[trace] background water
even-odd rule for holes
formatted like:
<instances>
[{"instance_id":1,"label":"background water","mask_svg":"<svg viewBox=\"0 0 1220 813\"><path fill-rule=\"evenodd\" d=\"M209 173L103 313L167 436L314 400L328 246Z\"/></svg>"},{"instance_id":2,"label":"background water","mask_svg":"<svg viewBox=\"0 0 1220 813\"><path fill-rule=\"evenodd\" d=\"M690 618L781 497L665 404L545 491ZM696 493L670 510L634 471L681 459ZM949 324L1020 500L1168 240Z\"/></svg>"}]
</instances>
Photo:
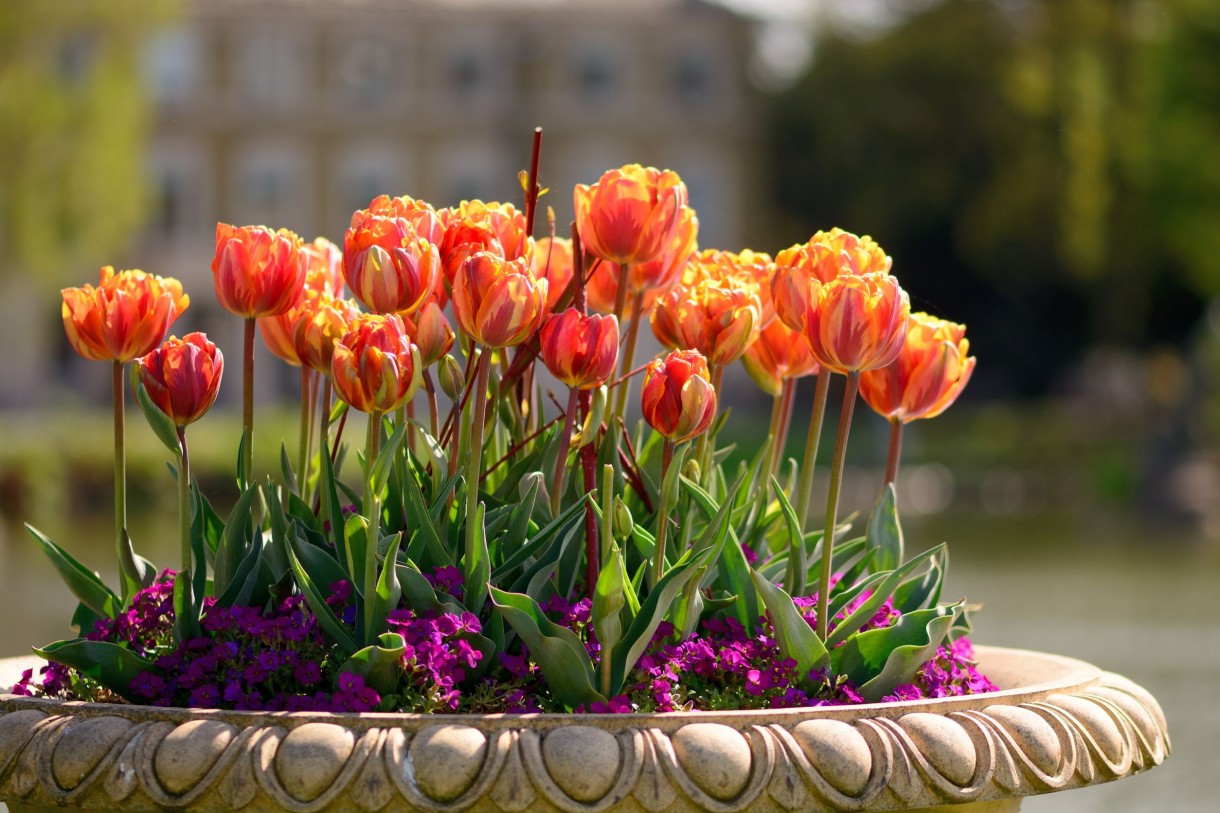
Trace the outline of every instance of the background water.
<instances>
[{"instance_id":1,"label":"background water","mask_svg":"<svg viewBox=\"0 0 1220 813\"><path fill-rule=\"evenodd\" d=\"M964 596L985 606L975 617L975 642L1034 649L1074 656L1129 677L1155 694L1167 716L1175 752L1164 765L1147 774L1108 785L1029 799L1022 808L1033 813L1157 810L1161 813L1192 813L1209 810L1220 795L1220 775L1214 769L1214 737L1220 729L1220 626L1217 621L1220 550L1159 534L1140 540L1130 527L1110 537L1083 538L1045 521L941 516L907 524L908 542L914 546L950 540L952 556L945 597ZM23 654L31 643L44 643L66 635L69 596L33 544L10 530L0 549L0 656ZM104 573L109 569L108 529L104 521L83 523L65 514L46 523L44 530ZM172 534L137 516L132 531L144 550L163 563L173 556Z\"/></svg>"}]
</instances>

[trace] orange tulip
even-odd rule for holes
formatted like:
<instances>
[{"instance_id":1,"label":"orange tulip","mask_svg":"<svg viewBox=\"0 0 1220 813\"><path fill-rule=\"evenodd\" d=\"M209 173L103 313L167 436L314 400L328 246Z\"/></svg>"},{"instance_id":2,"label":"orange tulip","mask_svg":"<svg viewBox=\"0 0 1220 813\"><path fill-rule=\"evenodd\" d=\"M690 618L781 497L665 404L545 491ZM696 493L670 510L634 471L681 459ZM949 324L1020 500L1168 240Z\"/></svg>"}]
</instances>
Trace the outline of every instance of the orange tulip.
<instances>
[{"instance_id":1,"label":"orange tulip","mask_svg":"<svg viewBox=\"0 0 1220 813\"><path fill-rule=\"evenodd\" d=\"M791 330L781 320L777 319L760 331L756 340L750 345L742 359L746 371L762 390L773 396L780 395L784 380L812 375L818 373L819 367L811 352L807 338L799 332Z\"/></svg>"},{"instance_id":2,"label":"orange tulip","mask_svg":"<svg viewBox=\"0 0 1220 813\"><path fill-rule=\"evenodd\" d=\"M440 258L437 246L419 234L406 219L381 215L362 210L355 213L344 240L343 274L353 295L369 309L378 313L411 313L420 308L433 292L439 282Z\"/></svg>"},{"instance_id":3,"label":"orange tulip","mask_svg":"<svg viewBox=\"0 0 1220 813\"><path fill-rule=\"evenodd\" d=\"M658 300L651 316L653 332L661 343L673 349L693 349L703 354L709 364L719 367L729 364L741 356L757 336L761 319L761 308L756 285L750 281L729 277L719 280L707 277L689 288L684 286L673 289Z\"/></svg>"},{"instance_id":4,"label":"orange tulip","mask_svg":"<svg viewBox=\"0 0 1220 813\"><path fill-rule=\"evenodd\" d=\"M527 255L531 242L525 232L525 215L510 204L474 200L464 202L445 213L445 234L441 247L445 278L451 285L461 266L470 255L482 251L498 254L508 260L515 260Z\"/></svg>"},{"instance_id":5,"label":"orange tulip","mask_svg":"<svg viewBox=\"0 0 1220 813\"><path fill-rule=\"evenodd\" d=\"M592 389L602 385L613 373L617 365L619 336L618 321L614 316L584 315L575 308L569 308L562 313L551 316L542 328L540 335L541 355L548 370L567 386L574 389Z\"/></svg>"},{"instance_id":6,"label":"orange tulip","mask_svg":"<svg viewBox=\"0 0 1220 813\"><path fill-rule=\"evenodd\" d=\"M424 201L405 196L391 198L386 195L380 195L371 202L365 211L375 215L405 219L412 227L417 235L427 240L435 246L439 246L443 238L445 228L439 215L433 207Z\"/></svg>"},{"instance_id":7,"label":"orange tulip","mask_svg":"<svg viewBox=\"0 0 1220 813\"><path fill-rule=\"evenodd\" d=\"M688 440L706 431L715 415L717 395L710 382L707 362L699 352L691 350L676 350L647 364L641 395L641 403L644 418L652 428L674 443Z\"/></svg>"},{"instance_id":8,"label":"orange tulip","mask_svg":"<svg viewBox=\"0 0 1220 813\"><path fill-rule=\"evenodd\" d=\"M418 350L410 341L401 317L396 315L367 314L357 317L349 326L349 330L334 347L332 363L333 382L338 397L358 410L368 413L384 413L396 409L414 395L420 382L422 368Z\"/></svg>"},{"instance_id":9,"label":"orange tulip","mask_svg":"<svg viewBox=\"0 0 1220 813\"><path fill-rule=\"evenodd\" d=\"M687 202L687 189L675 172L632 164L604 173L594 186L576 185L574 192L575 218L582 243L591 254L607 262L632 265L655 259L667 248L679 226L681 209Z\"/></svg>"},{"instance_id":10,"label":"orange tulip","mask_svg":"<svg viewBox=\"0 0 1220 813\"><path fill-rule=\"evenodd\" d=\"M548 311L553 311L571 282L573 270L572 240L565 238L548 238L537 240L533 252L533 270L536 279L546 279L548 283L548 298L547 305Z\"/></svg>"},{"instance_id":11,"label":"orange tulip","mask_svg":"<svg viewBox=\"0 0 1220 813\"><path fill-rule=\"evenodd\" d=\"M62 317L69 341L78 353L90 360L126 362L149 352L159 344L174 321L189 305L189 297L183 293L181 283L173 278L156 276L139 270L124 270L116 273L111 265L101 268L99 285L62 289Z\"/></svg>"},{"instance_id":12,"label":"orange tulip","mask_svg":"<svg viewBox=\"0 0 1220 813\"><path fill-rule=\"evenodd\" d=\"M302 299L288 311L272 316L261 317L257 321L259 331L267 348L276 356L292 366L301 366L302 361L297 352L294 339L295 324L311 309L312 301L320 294L307 289Z\"/></svg>"},{"instance_id":13,"label":"orange tulip","mask_svg":"<svg viewBox=\"0 0 1220 813\"><path fill-rule=\"evenodd\" d=\"M975 367L976 358L967 356L970 342L964 337L965 326L933 317L925 313L912 313L906 338L896 359L888 366L862 373L860 379L860 394L873 410L889 420L903 423L938 416L954 402L967 384Z\"/></svg>"},{"instance_id":14,"label":"orange tulip","mask_svg":"<svg viewBox=\"0 0 1220 813\"><path fill-rule=\"evenodd\" d=\"M893 276L883 273L871 273L860 276L842 275L825 284L811 280L805 334L809 340L813 356L822 366L840 374L886 367L898 355L905 339L910 308L908 296Z\"/></svg>"},{"instance_id":15,"label":"orange tulip","mask_svg":"<svg viewBox=\"0 0 1220 813\"><path fill-rule=\"evenodd\" d=\"M222 377L224 364L222 352L200 332L186 334L182 339L171 337L158 348L136 360L138 384L144 389L152 403L173 421L176 426L183 427L198 420L215 403Z\"/></svg>"},{"instance_id":16,"label":"orange tulip","mask_svg":"<svg viewBox=\"0 0 1220 813\"><path fill-rule=\"evenodd\" d=\"M487 252L479 252L469 257L463 264L454 281L452 295L455 315L461 328L481 344L490 347L503 347L517 345L530 339L539 329L547 314L546 307L548 288L547 280L534 278L528 257L510 261Z\"/></svg>"},{"instance_id":17,"label":"orange tulip","mask_svg":"<svg viewBox=\"0 0 1220 813\"><path fill-rule=\"evenodd\" d=\"M330 375L332 371L332 360L336 342L347 333L351 323L362 314L355 301L324 294L319 294L309 299L307 305L302 308L294 325L292 336L295 353L306 366L325 375Z\"/></svg>"},{"instance_id":18,"label":"orange tulip","mask_svg":"<svg viewBox=\"0 0 1220 813\"><path fill-rule=\"evenodd\" d=\"M304 288L306 264L301 259L301 238L286 229L275 231L262 226L236 227L218 222L216 232L216 249L212 267L217 295L222 307L247 319L284 313L300 300Z\"/></svg>"},{"instance_id":19,"label":"orange tulip","mask_svg":"<svg viewBox=\"0 0 1220 813\"><path fill-rule=\"evenodd\" d=\"M437 362L449 352L455 342L455 334L438 303L434 301L430 301L412 317L404 318L404 324L412 341L419 349L423 364L426 368Z\"/></svg>"},{"instance_id":20,"label":"orange tulip","mask_svg":"<svg viewBox=\"0 0 1220 813\"><path fill-rule=\"evenodd\" d=\"M659 255L651 260L631 265L628 274L628 309L632 308L633 295L644 294L643 311L650 310L656 299L680 281L684 270L697 248L698 220L693 209L683 205L679 211L678 225L669 243ZM613 312L617 297L619 266L615 263L601 262L588 281L587 290L590 308L604 312Z\"/></svg>"},{"instance_id":21,"label":"orange tulip","mask_svg":"<svg viewBox=\"0 0 1220 813\"><path fill-rule=\"evenodd\" d=\"M818 231L804 244L794 245L778 254L775 261L776 267L772 287L774 306L779 317L793 330L803 330L807 313L810 281L815 280L825 284L841 274L863 275L870 273L888 273L893 262L870 236L859 237L836 227L827 232Z\"/></svg>"},{"instance_id":22,"label":"orange tulip","mask_svg":"<svg viewBox=\"0 0 1220 813\"><path fill-rule=\"evenodd\" d=\"M303 244L301 249L306 266L305 287L307 291L321 291L337 297L342 297L344 293L345 283L342 273L342 250L332 242L324 237L318 237L311 243Z\"/></svg>"}]
</instances>

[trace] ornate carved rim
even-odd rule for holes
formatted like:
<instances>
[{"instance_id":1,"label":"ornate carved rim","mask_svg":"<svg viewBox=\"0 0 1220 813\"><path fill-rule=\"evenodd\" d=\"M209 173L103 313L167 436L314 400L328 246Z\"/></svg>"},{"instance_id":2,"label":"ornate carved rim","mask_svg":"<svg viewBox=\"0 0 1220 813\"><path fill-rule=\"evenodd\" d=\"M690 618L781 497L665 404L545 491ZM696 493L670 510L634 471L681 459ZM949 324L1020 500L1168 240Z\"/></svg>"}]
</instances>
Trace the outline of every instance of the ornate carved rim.
<instances>
[{"instance_id":1,"label":"ornate carved rim","mask_svg":"<svg viewBox=\"0 0 1220 813\"><path fill-rule=\"evenodd\" d=\"M169 808L316 811L328 808L456 813L468 811L599 813L606 811L860 811L910 809L959 802L981 802L1049 792L1121 778L1160 764L1171 750L1166 724L1156 699L1132 682L1075 659L1042 653L981 646L976 649L983 668L1005 690L973 697L795 710L631 715L423 715L236 712L63 702L0 695L0 800L147 811ZM10 681L31 659L0 660L0 682Z\"/></svg>"}]
</instances>

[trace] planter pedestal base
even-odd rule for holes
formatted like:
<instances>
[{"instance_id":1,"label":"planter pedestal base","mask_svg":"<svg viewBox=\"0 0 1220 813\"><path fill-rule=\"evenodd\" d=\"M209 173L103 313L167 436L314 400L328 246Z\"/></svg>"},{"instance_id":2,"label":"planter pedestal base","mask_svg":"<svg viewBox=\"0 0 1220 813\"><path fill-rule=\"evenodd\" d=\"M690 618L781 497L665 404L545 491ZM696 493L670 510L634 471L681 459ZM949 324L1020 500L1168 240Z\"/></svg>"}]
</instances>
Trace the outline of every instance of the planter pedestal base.
<instances>
[{"instance_id":1,"label":"planter pedestal base","mask_svg":"<svg viewBox=\"0 0 1220 813\"><path fill-rule=\"evenodd\" d=\"M219 811L315 813L326 809L375 813L783 813L905 810L917 813L1010 813L1023 797L1120 779L1161 764L1171 748L1164 718L1154 698L1130 681L1067 657L978 646L980 666L1002 690L984 695L884 704L770 711L629 715L350 715L235 712L62 702L0 695L0 797L14 812L69 808L102 811ZM13 680L29 660L0 661L0 684Z\"/></svg>"}]
</instances>

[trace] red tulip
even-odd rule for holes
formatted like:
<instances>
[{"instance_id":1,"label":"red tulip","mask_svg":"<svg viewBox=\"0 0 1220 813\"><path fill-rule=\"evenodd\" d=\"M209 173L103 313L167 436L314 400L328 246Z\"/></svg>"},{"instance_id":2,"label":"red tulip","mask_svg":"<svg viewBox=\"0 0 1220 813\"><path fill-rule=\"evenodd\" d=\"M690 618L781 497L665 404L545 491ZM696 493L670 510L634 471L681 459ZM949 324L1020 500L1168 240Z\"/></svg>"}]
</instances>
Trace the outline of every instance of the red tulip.
<instances>
[{"instance_id":1,"label":"red tulip","mask_svg":"<svg viewBox=\"0 0 1220 813\"><path fill-rule=\"evenodd\" d=\"M237 227L218 222L216 233L216 249L212 267L217 295L222 307L239 316L253 318L282 314L298 302L304 289L306 265L301 256L302 241L296 234L284 229L274 231L262 226Z\"/></svg>"},{"instance_id":2,"label":"red tulip","mask_svg":"<svg viewBox=\"0 0 1220 813\"><path fill-rule=\"evenodd\" d=\"M813 355L820 365L838 373L847 373L884 367L892 362L902 348L906 335L910 308L908 296L892 275L881 273L871 273L860 276L842 275L825 284L811 280L805 332Z\"/></svg>"},{"instance_id":3,"label":"red tulip","mask_svg":"<svg viewBox=\"0 0 1220 813\"><path fill-rule=\"evenodd\" d=\"M880 415L892 421L906 423L939 415L957 399L971 377L976 361L975 357L968 357L969 341L964 337L965 326L933 317L925 313L915 313L910 316L909 327L905 341L896 359L889 366L861 373L860 392L865 401Z\"/></svg>"},{"instance_id":4,"label":"red tulip","mask_svg":"<svg viewBox=\"0 0 1220 813\"><path fill-rule=\"evenodd\" d=\"M412 317L404 317L404 325L412 341L419 349L423 364L426 368L437 362L449 352L455 342L455 334L442 309L436 301L429 301Z\"/></svg>"},{"instance_id":5,"label":"red tulip","mask_svg":"<svg viewBox=\"0 0 1220 813\"><path fill-rule=\"evenodd\" d=\"M675 349L693 349L702 353L708 363L719 367L729 364L741 356L757 336L761 319L761 309L756 286L751 281L731 277L719 280L710 278L702 279L692 287L681 286L670 291L658 300L650 319L654 334L665 346Z\"/></svg>"},{"instance_id":6,"label":"red tulip","mask_svg":"<svg viewBox=\"0 0 1220 813\"><path fill-rule=\"evenodd\" d=\"M222 352L200 332L186 334L182 339L171 337L155 350L136 360L138 382L154 405L173 421L176 426L183 427L198 420L215 402L222 377L224 364Z\"/></svg>"},{"instance_id":7,"label":"red tulip","mask_svg":"<svg viewBox=\"0 0 1220 813\"><path fill-rule=\"evenodd\" d=\"M676 172L631 164L618 169L607 171L593 186L577 185L574 191L574 206L578 231L587 252L608 262L633 265L655 259L669 246L679 225L682 207L687 203L687 190Z\"/></svg>"},{"instance_id":8,"label":"red tulip","mask_svg":"<svg viewBox=\"0 0 1220 813\"><path fill-rule=\"evenodd\" d=\"M367 314L354 319L347 332L334 348L332 366L333 382L337 396L358 410L368 413L384 413L396 409L414 395L420 382L422 368L418 350L410 341L401 317L395 315Z\"/></svg>"},{"instance_id":9,"label":"red tulip","mask_svg":"<svg viewBox=\"0 0 1220 813\"><path fill-rule=\"evenodd\" d=\"M156 276L139 270L126 270L115 273L112 266L101 268L99 285L63 289L62 317L68 338L74 349L87 359L125 362L148 353L159 344L174 321L189 305L189 297L183 293L181 283L173 278Z\"/></svg>"},{"instance_id":10,"label":"red tulip","mask_svg":"<svg viewBox=\"0 0 1220 813\"><path fill-rule=\"evenodd\" d=\"M652 428L674 443L688 440L706 431L716 413L717 395L709 380L709 373L706 361L699 352L691 350L678 350L647 364L641 395L641 402L644 418Z\"/></svg>"},{"instance_id":11,"label":"red tulip","mask_svg":"<svg viewBox=\"0 0 1220 813\"><path fill-rule=\"evenodd\" d=\"M462 329L481 344L490 347L503 347L517 345L528 340L537 332L546 316L548 285L546 279L534 279L529 258L509 261L488 252L480 252L469 257L463 264L454 281L452 295L455 315Z\"/></svg>"},{"instance_id":12,"label":"red tulip","mask_svg":"<svg viewBox=\"0 0 1220 813\"><path fill-rule=\"evenodd\" d=\"M592 389L602 385L613 373L617 365L619 333L617 320L614 316L584 315L574 308L569 308L562 313L551 316L542 328L540 335L541 355L548 370L567 386L574 389Z\"/></svg>"},{"instance_id":13,"label":"red tulip","mask_svg":"<svg viewBox=\"0 0 1220 813\"><path fill-rule=\"evenodd\" d=\"M355 213L344 240L343 273L352 294L368 308L377 313L412 313L421 307L438 285L440 272L440 256L437 246L418 233L405 218L389 217L362 210Z\"/></svg>"},{"instance_id":14,"label":"red tulip","mask_svg":"<svg viewBox=\"0 0 1220 813\"><path fill-rule=\"evenodd\" d=\"M742 359L746 371L764 391L773 396L780 394L784 380L813 375L820 370L811 352L807 338L801 333L790 329L780 320L776 319L759 333L757 339L750 345Z\"/></svg>"},{"instance_id":15,"label":"red tulip","mask_svg":"<svg viewBox=\"0 0 1220 813\"><path fill-rule=\"evenodd\" d=\"M771 290L777 315L793 330L803 330L807 316L810 281L825 283L844 273L859 276L870 273L889 273L892 261L870 236L859 237L836 227L827 232L818 231L804 244L794 245L778 254L775 261L776 268Z\"/></svg>"}]
</instances>

